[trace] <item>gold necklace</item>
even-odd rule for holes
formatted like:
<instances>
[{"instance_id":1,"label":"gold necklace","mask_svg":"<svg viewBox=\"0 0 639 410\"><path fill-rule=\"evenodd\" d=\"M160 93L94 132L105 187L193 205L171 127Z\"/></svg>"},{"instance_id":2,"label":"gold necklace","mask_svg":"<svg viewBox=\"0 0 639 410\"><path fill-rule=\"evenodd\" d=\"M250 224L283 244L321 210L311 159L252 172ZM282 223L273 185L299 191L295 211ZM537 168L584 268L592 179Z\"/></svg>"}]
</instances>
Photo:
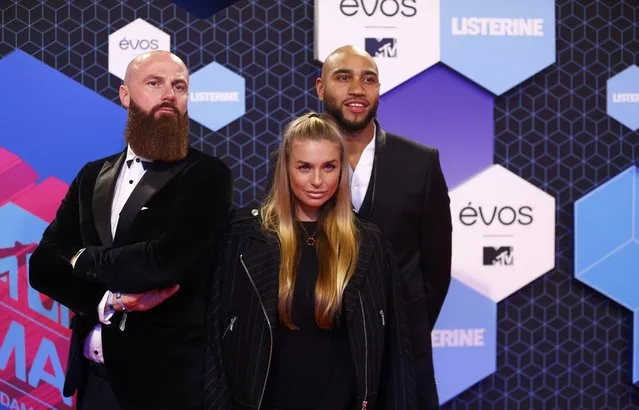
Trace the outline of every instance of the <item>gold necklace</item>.
<instances>
[{"instance_id":1,"label":"gold necklace","mask_svg":"<svg viewBox=\"0 0 639 410\"><path fill-rule=\"evenodd\" d=\"M308 246L314 246L316 243L317 242L315 236L317 233L317 227L314 233L312 235L307 232L309 231L306 230L302 221L299 221L300 225L307 237L305 241Z\"/></svg>"}]
</instances>

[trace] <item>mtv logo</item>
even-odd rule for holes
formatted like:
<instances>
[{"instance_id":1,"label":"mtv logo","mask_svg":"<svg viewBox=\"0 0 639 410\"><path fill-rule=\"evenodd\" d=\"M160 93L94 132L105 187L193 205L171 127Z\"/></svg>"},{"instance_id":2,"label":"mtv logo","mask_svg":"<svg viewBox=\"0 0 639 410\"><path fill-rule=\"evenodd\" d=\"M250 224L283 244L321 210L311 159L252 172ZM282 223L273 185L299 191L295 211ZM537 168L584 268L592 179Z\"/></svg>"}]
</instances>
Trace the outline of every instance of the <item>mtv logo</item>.
<instances>
[{"instance_id":1,"label":"mtv logo","mask_svg":"<svg viewBox=\"0 0 639 410\"><path fill-rule=\"evenodd\" d=\"M440 41L440 0L396 0L392 1L380 0L316 0L314 14L314 58L322 62L336 49L346 44L356 44L362 46L371 56L375 57L380 72L384 73L384 79L380 85L380 95L384 94L419 74L440 61L441 52ZM348 30L336 30L335 27L348 27ZM400 46L401 53L396 52Z\"/></svg>"},{"instance_id":2,"label":"mtv logo","mask_svg":"<svg viewBox=\"0 0 639 410\"><path fill-rule=\"evenodd\" d=\"M513 251L513 247L509 246L505 246L497 248L491 247L483 247L483 265L486 266L497 265L506 266L513 265L514 260Z\"/></svg>"},{"instance_id":3,"label":"mtv logo","mask_svg":"<svg viewBox=\"0 0 639 410\"><path fill-rule=\"evenodd\" d=\"M365 38L365 49L372 57L397 58L397 40L394 38L384 38L380 39L374 38Z\"/></svg>"},{"instance_id":4,"label":"mtv logo","mask_svg":"<svg viewBox=\"0 0 639 410\"><path fill-rule=\"evenodd\" d=\"M555 198L500 165L495 164L453 189L450 194L450 203L453 220L453 236L452 275L463 283L496 302L500 301L546 273L555 266ZM513 258L513 250L517 248L517 264ZM506 245L510 248L510 254L503 249ZM494 261L501 252L503 257Z\"/></svg>"}]
</instances>

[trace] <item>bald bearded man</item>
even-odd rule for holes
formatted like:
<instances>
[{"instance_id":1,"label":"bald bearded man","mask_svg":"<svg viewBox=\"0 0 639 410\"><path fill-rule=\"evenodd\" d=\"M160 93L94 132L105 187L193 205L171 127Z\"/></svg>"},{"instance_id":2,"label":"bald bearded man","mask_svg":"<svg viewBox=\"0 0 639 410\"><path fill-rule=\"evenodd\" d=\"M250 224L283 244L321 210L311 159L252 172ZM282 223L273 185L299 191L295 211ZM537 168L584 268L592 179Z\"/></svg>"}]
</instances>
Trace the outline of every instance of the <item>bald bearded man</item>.
<instances>
[{"instance_id":1,"label":"bald bearded man","mask_svg":"<svg viewBox=\"0 0 639 410\"><path fill-rule=\"evenodd\" d=\"M205 292L215 240L227 222L231 195L231 173L222 161L189 148L187 111L189 76L187 68L177 56L165 51L155 51L137 56L129 65L119 93L121 103L129 112L124 136L127 146L121 153L86 164L79 172L30 260L30 283L32 287L68 307L74 312L72 337L64 389L65 397L78 392L77 409L198 409L203 405L203 379Z\"/></svg>"}]
</instances>

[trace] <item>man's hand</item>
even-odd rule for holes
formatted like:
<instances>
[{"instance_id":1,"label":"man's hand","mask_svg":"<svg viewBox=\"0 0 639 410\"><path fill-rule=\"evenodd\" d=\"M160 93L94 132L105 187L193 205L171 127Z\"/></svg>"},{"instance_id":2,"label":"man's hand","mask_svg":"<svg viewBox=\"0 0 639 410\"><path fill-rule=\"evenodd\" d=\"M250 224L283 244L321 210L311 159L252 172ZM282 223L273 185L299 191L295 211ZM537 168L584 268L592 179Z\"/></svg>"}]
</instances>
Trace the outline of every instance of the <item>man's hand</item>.
<instances>
[{"instance_id":1,"label":"man's hand","mask_svg":"<svg viewBox=\"0 0 639 410\"><path fill-rule=\"evenodd\" d=\"M179 285L172 286L174 287L163 289L157 289L138 294L122 294L120 299L128 311L147 311L157 306L176 293L179 289ZM120 303L114 300L113 306L115 311L123 311Z\"/></svg>"}]
</instances>

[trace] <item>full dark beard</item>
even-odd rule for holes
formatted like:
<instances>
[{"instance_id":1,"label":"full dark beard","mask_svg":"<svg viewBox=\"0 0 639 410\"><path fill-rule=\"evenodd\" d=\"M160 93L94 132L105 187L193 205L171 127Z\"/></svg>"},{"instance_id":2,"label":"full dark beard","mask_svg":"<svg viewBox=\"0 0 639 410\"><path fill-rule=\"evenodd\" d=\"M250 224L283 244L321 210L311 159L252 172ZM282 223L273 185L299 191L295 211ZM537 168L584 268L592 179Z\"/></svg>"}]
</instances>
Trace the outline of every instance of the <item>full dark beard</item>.
<instances>
[{"instance_id":1,"label":"full dark beard","mask_svg":"<svg viewBox=\"0 0 639 410\"><path fill-rule=\"evenodd\" d=\"M350 121L345 118L340 106L334 97L327 97L324 100L325 111L332 117L334 118L337 124L343 131L350 132L358 132L364 129L375 117L378 106L378 102L371 106L369 112L363 119L356 121Z\"/></svg>"},{"instance_id":2,"label":"full dark beard","mask_svg":"<svg viewBox=\"0 0 639 410\"><path fill-rule=\"evenodd\" d=\"M150 113L144 113L131 99L128 111L128 119L125 131L125 139L135 153L140 156L155 161L174 162L186 158L188 151L189 135L188 130L189 124L187 112L180 114L176 107L169 103L163 103L154 107ZM164 115L156 119L155 114L158 110L165 107L172 108L175 112L176 116Z\"/></svg>"}]
</instances>

